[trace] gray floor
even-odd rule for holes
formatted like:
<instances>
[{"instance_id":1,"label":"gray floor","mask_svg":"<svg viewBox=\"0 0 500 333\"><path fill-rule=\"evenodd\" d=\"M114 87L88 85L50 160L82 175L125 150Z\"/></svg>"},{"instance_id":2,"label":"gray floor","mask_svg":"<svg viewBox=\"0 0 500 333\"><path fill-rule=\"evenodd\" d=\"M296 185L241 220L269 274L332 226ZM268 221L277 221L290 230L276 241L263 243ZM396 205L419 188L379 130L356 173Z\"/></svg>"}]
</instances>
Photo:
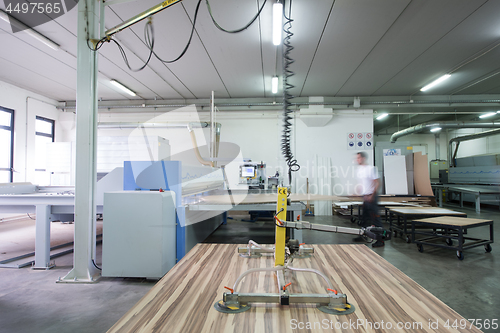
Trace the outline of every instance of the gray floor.
<instances>
[{"instance_id":1,"label":"gray floor","mask_svg":"<svg viewBox=\"0 0 500 333\"><path fill-rule=\"evenodd\" d=\"M57 278L66 274L72 268L72 255L67 255L56 259L56 267L47 271L33 270L29 268L15 269L0 268L0 332L35 332L39 333L52 332L105 332L153 286L155 282L143 279L101 278L97 284L55 284ZM426 248L424 253L418 252L415 244L408 244L400 237L387 242L385 247L373 249L379 254L441 300L466 318L488 320L499 319L500 299L500 262L496 259L498 251L494 243L492 253L485 253L483 246L466 251L463 262L457 259L454 251L435 248ZM239 216L220 227L205 242L245 243L250 239L263 243L272 243L274 238L272 221L243 222ZM352 243L352 236L314 231L304 231L304 241L309 244L329 244ZM498 239L499 231L500 212L495 209L483 209L479 216L472 208L459 209L456 205L449 208L466 212L470 218L484 218L497 220L495 234ZM349 220L337 215L332 217L307 217L310 222L344 226L354 226ZM487 234L486 228L471 229L468 234L485 238ZM494 332L499 330L491 330L482 329L486 332ZM0 243L0 253L5 251ZM100 264L100 252L96 263Z\"/></svg>"}]
</instances>

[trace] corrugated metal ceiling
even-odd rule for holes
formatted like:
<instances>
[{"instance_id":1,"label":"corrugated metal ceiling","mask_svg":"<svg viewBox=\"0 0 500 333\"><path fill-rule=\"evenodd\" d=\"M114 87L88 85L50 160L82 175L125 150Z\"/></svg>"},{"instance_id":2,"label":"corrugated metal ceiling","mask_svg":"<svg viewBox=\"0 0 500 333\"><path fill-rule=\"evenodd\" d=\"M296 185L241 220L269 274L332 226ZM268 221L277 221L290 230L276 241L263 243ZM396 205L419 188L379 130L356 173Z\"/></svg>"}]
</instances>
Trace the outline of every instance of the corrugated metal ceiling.
<instances>
[{"instance_id":1,"label":"corrugated metal ceiling","mask_svg":"<svg viewBox=\"0 0 500 333\"><path fill-rule=\"evenodd\" d=\"M500 53L500 1L466 0L313 0L294 0L292 9L294 58L292 83L295 87L292 92L295 96L362 97L375 96L400 96L408 100L419 96L452 95L500 94L500 64L497 60ZM206 99L214 89L216 98L271 98L271 78L281 67L280 51L271 43L272 0L269 0L257 21L248 29L238 34L226 34L216 29L211 20L205 2L201 4L196 30L190 47L183 58L173 64L164 64L154 58L142 72L132 72L126 66L117 48L113 43L106 44L100 49L99 66L99 97L105 100L146 99ZM76 95L76 48L77 12L76 8L56 20L36 27L38 31L62 46L60 51L54 51L22 32L13 34L8 24L0 20L0 79L59 101L73 101ZM171 59L178 55L188 40L197 0L185 0L156 15L153 20L155 32L155 50L162 58ZM233 29L241 27L255 15L264 0L211 0L213 15L224 28ZM147 57L148 50L143 41L145 23L142 22L116 35L116 39L124 46L132 66L138 68ZM145 0L113 5L106 9L106 29L111 27L157 4L159 0ZM451 71L451 78L431 91L421 93L420 87ZM118 91L109 84L109 79L117 79L139 95L133 98Z\"/></svg>"}]
</instances>

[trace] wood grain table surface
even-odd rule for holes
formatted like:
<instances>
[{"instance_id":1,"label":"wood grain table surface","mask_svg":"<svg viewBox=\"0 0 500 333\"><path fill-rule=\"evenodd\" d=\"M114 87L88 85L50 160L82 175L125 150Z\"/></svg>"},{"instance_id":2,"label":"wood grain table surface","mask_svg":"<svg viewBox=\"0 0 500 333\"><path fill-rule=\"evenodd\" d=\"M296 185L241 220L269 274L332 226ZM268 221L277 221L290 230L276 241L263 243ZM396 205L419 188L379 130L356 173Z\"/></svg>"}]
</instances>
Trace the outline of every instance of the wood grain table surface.
<instances>
[{"instance_id":1,"label":"wood grain table surface","mask_svg":"<svg viewBox=\"0 0 500 333\"><path fill-rule=\"evenodd\" d=\"M437 224L443 225L458 226L469 226L486 223L492 222L492 220L482 219L469 218L465 218L449 216L442 216L440 217L427 218L415 220L413 221L417 222L421 222Z\"/></svg>"},{"instance_id":2,"label":"wood grain table surface","mask_svg":"<svg viewBox=\"0 0 500 333\"><path fill-rule=\"evenodd\" d=\"M436 214L449 215L466 216L466 213L451 210L443 208L435 207L397 207L393 208L390 208L390 212L402 215L434 215Z\"/></svg>"},{"instance_id":3,"label":"wood grain table surface","mask_svg":"<svg viewBox=\"0 0 500 333\"><path fill-rule=\"evenodd\" d=\"M331 280L334 288L347 295L348 301L356 307L356 311L348 315L332 315L321 312L312 304L281 306L277 304L252 304L251 310L237 314L220 313L214 309L214 303L222 298L225 286L232 287L238 276L248 269L260 267L273 267L274 257L265 256L258 258L242 258L237 253L238 244L198 244L173 268L131 309L111 328L108 332L255 332L392 332L481 332L457 313L365 245L312 245L315 251L311 258L293 260L290 266L300 268L313 268L321 271ZM326 293L325 284L319 276L311 273L294 272L285 275L286 282L292 282L290 293ZM247 275L236 292L277 292L277 284L274 272L262 272Z\"/></svg>"}]
</instances>

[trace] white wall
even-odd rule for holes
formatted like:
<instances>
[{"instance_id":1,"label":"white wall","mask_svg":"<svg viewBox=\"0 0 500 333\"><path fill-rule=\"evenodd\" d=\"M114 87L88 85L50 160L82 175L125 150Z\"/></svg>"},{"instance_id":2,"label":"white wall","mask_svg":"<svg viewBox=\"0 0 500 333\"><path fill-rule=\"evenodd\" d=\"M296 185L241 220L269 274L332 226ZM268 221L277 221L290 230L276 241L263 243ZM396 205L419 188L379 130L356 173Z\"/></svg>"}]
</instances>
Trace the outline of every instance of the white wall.
<instances>
[{"instance_id":1,"label":"white wall","mask_svg":"<svg viewBox=\"0 0 500 333\"><path fill-rule=\"evenodd\" d=\"M306 193L306 178L314 178L315 156L330 159L332 168L329 172L332 178L333 194L341 195L352 194L356 180L354 159L357 150L347 150L347 133L352 132L373 132L372 110L348 111L336 111L332 119L324 127L308 127L298 118L293 121L292 147L294 155L301 167L299 172L294 173L294 188L296 192ZM227 142L235 144L241 148L241 157L257 162L264 161L267 165L267 176L272 176L278 169L283 177L287 178L285 164L281 152L282 121L280 112L246 112L220 113L216 120L222 125L220 142ZM157 135L168 139L171 145L172 155L193 148L187 130L183 129L146 129L147 135ZM99 115L99 122L164 122L166 116L159 112L138 114L126 113L103 113ZM168 121L209 121L207 114L198 114L194 116L181 110L177 118L168 116ZM132 133L132 129L101 129L97 132L99 136L126 136ZM199 147L209 142L209 130L197 129L196 134ZM367 150L369 157L369 163L373 163L373 150ZM202 147L201 152L204 157L208 157L207 147Z\"/></svg>"},{"instance_id":2,"label":"white wall","mask_svg":"<svg viewBox=\"0 0 500 333\"><path fill-rule=\"evenodd\" d=\"M351 132L373 132L373 115L372 110L354 111L338 111L336 110L332 120L325 127L308 127L301 121L296 121L296 133L297 137L296 144L297 157L301 165L301 170L299 170L297 180L297 192L302 193L306 193L306 178L312 179L316 171L314 163L315 159L315 155L331 160L331 170L329 170L332 180L332 195L351 195L355 193L354 187L357 183L355 158L358 150L347 150L347 135ZM368 163L373 165L373 148L369 150L364 150L368 155ZM314 189L310 189L310 193L314 193ZM327 193L318 189L319 193Z\"/></svg>"},{"instance_id":3,"label":"white wall","mask_svg":"<svg viewBox=\"0 0 500 333\"><path fill-rule=\"evenodd\" d=\"M4 82L0 81L0 106L14 110L15 114L14 119L14 168L17 172L14 173L14 182L34 182L35 176L35 146L35 122L36 116L41 116L50 119L55 120L55 141L61 141L66 139L66 131L59 122L59 118L62 112L55 108L57 101L45 97Z\"/></svg>"},{"instance_id":4,"label":"white wall","mask_svg":"<svg viewBox=\"0 0 500 333\"><path fill-rule=\"evenodd\" d=\"M438 159L443 160L447 160L447 147L448 141L446 132L439 133L440 143L440 156L436 156L436 144L435 146L436 139L434 134L415 134L404 136L398 139L395 143L405 142L409 142L413 146L415 151L420 151L425 152L428 156L428 161L430 161ZM391 135L376 135L375 138L375 145L378 142L390 142Z\"/></svg>"}]
</instances>

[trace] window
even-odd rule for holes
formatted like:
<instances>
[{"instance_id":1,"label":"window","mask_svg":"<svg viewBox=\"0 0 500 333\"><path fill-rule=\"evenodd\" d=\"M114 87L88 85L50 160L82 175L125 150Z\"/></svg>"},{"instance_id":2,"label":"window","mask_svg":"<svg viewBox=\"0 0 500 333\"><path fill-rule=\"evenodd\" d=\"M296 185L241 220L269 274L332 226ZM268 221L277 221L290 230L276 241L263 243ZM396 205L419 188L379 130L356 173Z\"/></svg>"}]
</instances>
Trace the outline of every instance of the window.
<instances>
[{"instance_id":1,"label":"window","mask_svg":"<svg viewBox=\"0 0 500 333\"><path fill-rule=\"evenodd\" d=\"M47 143L54 142L55 135L54 134L54 126L55 122L56 121L38 116L36 117L35 128L36 133L35 140L35 181L37 185L50 185L51 181L50 174L46 169L47 159Z\"/></svg>"},{"instance_id":2,"label":"window","mask_svg":"<svg viewBox=\"0 0 500 333\"><path fill-rule=\"evenodd\" d=\"M14 130L14 110L7 109L0 106L0 176L0 183L4 183L13 182L13 152Z\"/></svg>"}]
</instances>

